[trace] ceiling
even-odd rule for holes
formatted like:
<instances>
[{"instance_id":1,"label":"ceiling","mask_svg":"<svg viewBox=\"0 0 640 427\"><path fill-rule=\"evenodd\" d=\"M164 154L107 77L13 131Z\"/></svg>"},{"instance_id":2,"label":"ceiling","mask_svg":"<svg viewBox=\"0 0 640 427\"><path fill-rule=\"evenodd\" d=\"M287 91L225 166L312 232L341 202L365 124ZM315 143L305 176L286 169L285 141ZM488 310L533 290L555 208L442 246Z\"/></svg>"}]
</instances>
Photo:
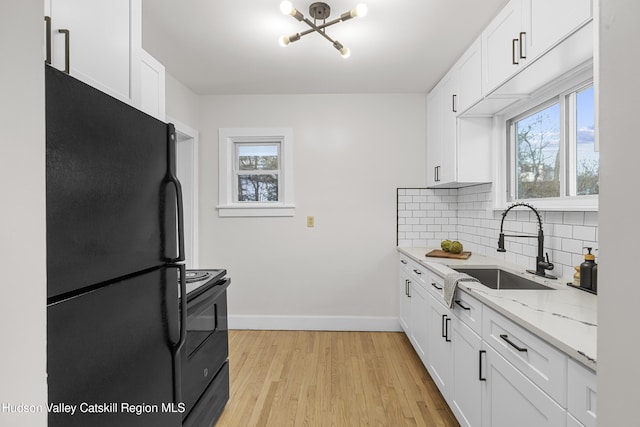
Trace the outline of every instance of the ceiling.
<instances>
[{"instance_id":1,"label":"ceiling","mask_svg":"<svg viewBox=\"0 0 640 427\"><path fill-rule=\"evenodd\" d=\"M427 93L478 35L507 0L328 0L331 12L330 20L353 8L361 1L368 5L368 14L327 28L327 34L351 49L351 58L343 59L335 48L317 33L310 34L284 48L278 44L278 37L306 30L307 25L279 12L279 0L143 0L143 48L166 66L167 72L198 94L294 94L327 93ZM308 9L313 0L291 0L294 6L309 18Z\"/></svg>"}]
</instances>

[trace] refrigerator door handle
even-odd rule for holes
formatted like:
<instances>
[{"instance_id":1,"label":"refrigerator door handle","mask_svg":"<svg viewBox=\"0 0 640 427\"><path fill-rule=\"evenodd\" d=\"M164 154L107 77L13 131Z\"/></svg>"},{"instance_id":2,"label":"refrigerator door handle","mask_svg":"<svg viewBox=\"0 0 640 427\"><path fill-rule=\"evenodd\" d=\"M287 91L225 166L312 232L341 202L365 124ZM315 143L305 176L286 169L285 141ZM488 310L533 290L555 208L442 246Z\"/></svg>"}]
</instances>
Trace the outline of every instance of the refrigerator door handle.
<instances>
[{"instance_id":1,"label":"refrigerator door handle","mask_svg":"<svg viewBox=\"0 0 640 427\"><path fill-rule=\"evenodd\" d=\"M178 231L177 229L178 245L178 252L177 257L168 259L169 262L177 262L185 260L184 240L184 235L183 198L181 185L175 173L177 141L174 124L167 124L167 130L168 158L167 177L170 183L174 185L176 192Z\"/></svg>"},{"instance_id":2,"label":"refrigerator door handle","mask_svg":"<svg viewBox=\"0 0 640 427\"><path fill-rule=\"evenodd\" d=\"M172 351L174 387L173 396L174 394L174 403L177 405L182 402L181 383L181 363L180 352L186 341L187 306L186 299L186 270L184 264L167 264L166 268L175 268L179 269L180 278L179 282L180 292L180 319L179 338L177 343L172 343Z\"/></svg>"}]
</instances>

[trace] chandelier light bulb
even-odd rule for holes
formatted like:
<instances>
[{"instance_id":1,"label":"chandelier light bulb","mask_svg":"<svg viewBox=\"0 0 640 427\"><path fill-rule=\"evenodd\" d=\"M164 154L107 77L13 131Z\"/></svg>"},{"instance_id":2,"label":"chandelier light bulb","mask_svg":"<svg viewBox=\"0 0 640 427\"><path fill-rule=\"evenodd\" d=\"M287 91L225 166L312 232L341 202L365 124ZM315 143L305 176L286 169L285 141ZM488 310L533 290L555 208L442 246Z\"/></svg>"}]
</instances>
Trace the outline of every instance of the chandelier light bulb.
<instances>
[{"instance_id":1,"label":"chandelier light bulb","mask_svg":"<svg viewBox=\"0 0 640 427\"><path fill-rule=\"evenodd\" d=\"M294 9L292 4L290 1L286 0L280 3L280 10L283 14L288 15L290 15Z\"/></svg>"},{"instance_id":2,"label":"chandelier light bulb","mask_svg":"<svg viewBox=\"0 0 640 427\"><path fill-rule=\"evenodd\" d=\"M290 43L289 37L284 35L279 38L279 42L280 46L285 47Z\"/></svg>"},{"instance_id":3,"label":"chandelier light bulb","mask_svg":"<svg viewBox=\"0 0 640 427\"><path fill-rule=\"evenodd\" d=\"M339 51L342 57L342 58L346 59L350 57L351 53L349 48L345 47L344 47L339 50Z\"/></svg>"},{"instance_id":4,"label":"chandelier light bulb","mask_svg":"<svg viewBox=\"0 0 640 427\"><path fill-rule=\"evenodd\" d=\"M364 17L366 16L368 12L368 8L366 4L362 3L361 3L357 5L358 6L354 9L355 11L355 16L360 17Z\"/></svg>"}]
</instances>

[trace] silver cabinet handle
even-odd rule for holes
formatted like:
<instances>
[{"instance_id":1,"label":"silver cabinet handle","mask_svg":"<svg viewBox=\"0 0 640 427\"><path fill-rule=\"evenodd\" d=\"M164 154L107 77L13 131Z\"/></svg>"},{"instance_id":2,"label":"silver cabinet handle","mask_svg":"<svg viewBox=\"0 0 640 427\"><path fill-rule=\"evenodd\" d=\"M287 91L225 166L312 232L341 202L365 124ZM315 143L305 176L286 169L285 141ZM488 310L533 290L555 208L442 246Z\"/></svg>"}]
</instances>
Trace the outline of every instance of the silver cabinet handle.
<instances>
[{"instance_id":1,"label":"silver cabinet handle","mask_svg":"<svg viewBox=\"0 0 640 427\"><path fill-rule=\"evenodd\" d=\"M64 72L68 74L70 73L70 31L67 29L59 29L58 32L64 34L65 38L65 67Z\"/></svg>"},{"instance_id":2,"label":"silver cabinet handle","mask_svg":"<svg viewBox=\"0 0 640 427\"><path fill-rule=\"evenodd\" d=\"M458 95L454 94L452 96L452 112L457 112L456 102L457 98L457 96Z\"/></svg>"},{"instance_id":3,"label":"silver cabinet handle","mask_svg":"<svg viewBox=\"0 0 640 427\"><path fill-rule=\"evenodd\" d=\"M51 18L48 16L44 16L46 30L46 56L45 63L50 65L51 63Z\"/></svg>"},{"instance_id":4,"label":"silver cabinet handle","mask_svg":"<svg viewBox=\"0 0 640 427\"><path fill-rule=\"evenodd\" d=\"M513 39L512 42L512 63L513 65L517 65L520 63L517 61L516 52L516 45L517 45L519 40L517 39Z\"/></svg>"}]
</instances>

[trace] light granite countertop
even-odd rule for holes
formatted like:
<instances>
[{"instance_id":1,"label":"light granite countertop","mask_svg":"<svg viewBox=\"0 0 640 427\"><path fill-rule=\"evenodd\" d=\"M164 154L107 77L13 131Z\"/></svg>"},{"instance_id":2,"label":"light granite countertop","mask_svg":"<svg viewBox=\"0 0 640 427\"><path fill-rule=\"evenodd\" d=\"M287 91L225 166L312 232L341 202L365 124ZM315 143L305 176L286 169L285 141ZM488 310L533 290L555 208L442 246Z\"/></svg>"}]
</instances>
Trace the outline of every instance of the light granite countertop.
<instances>
[{"instance_id":1,"label":"light granite countertop","mask_svg":"<svg viewBox=\"0 0 640 427\"><path fill-rule=\"evenodd\" d=\"M475 254L466 260L426 257L425 254L434 248L411 248L399 247L398 251L443 276L453 272L448 266L485 267L496 266L527 277L550 287L555 290L494 290L475 282L460 282L457 288L470 294L485 304L551 344L591 369L596 370L597 326L597 296L568 286L565 280L557 280L543 279L524 272L525 268L491 257Z\"/></svg>"}]
</instances>

